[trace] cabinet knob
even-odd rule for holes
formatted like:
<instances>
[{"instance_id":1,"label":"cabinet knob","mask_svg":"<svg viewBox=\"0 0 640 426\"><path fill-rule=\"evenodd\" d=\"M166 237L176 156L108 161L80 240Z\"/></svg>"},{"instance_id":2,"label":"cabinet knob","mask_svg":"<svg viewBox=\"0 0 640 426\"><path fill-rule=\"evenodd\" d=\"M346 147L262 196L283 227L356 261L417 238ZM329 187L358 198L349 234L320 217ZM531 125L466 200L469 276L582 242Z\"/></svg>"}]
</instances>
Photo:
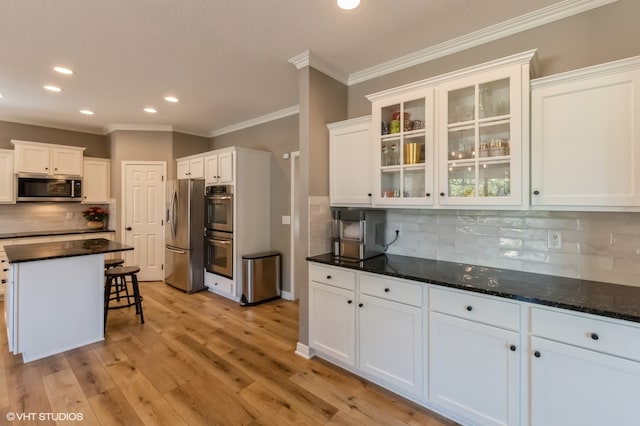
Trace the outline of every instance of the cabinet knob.
<instances>
[{"instance_id":1,"label":"cabinet knob","mask_svg":"<svg viewBox=\"0 0 640 426\"><path fill-rule=\"evenodd\" d=\"M364 306L363 303L359 303L358 306L361 308Z\"/></svg>"},{"instance_id":2,"label":"cabinet knob","mask_svg":"<svg viewBox=\"0 0 640 426\"><path fill-rule=\"evenodd\" d=\"M592 340L598 340L599 338L598 334L596 333L590 333L590 336Z\"/></svg>"},{"instance_id":3,"label":"cabinet knob","mask_svg":"<svg viewBox=\"0 0 640 426\"><path fill-rule=\"evenodd\" d=\"M2 279L1 282L3 284L4 284L8 281L6 279Z\"/></svg>"},{"instance_id":4,"label":"cabinet knob","mask_svg":"<svg viewBox=\"0 0 640 426\"><path fill-rule=\"evenodd\" d=\"M368 197L371 197L372 195L372 193L368 193Z\"/></svg>"},{"instance_id":5,"label":"cabinet knob","mask_svg":"<svg viewBox=\"0 0 640 426\"><path fill-rule=\"evenodd\" d=\"M333 277L331 275L327 275L326 278L326 279L330 279Z\"/></svg>"},{"instance_id":6,"label":"cabinet knob","mask_svg":"<svg viewBox=\"0 0 640 426\"><path fill-rule=\"evenodd\" d=\"M431 193L426 193L425 195L426 197L430 197L431 195Z\"/></svg>"},{"instance_id":7,"label":"cabinet knob","mask_svg":"<svg viewBox=\"0 0 640 426\"><path fill-rule=\"evenodd\" d=\"M445 194L446 193L442 192L441 191L440 196L445 196Z\"/></svg>"},{"instance_id":8,"label":"cabinet knob","mask_svg":"<svg viewBox=\"0 0 640 426\"><path fill-rule=\"evenodd\" d=\"M385 288L384 291L385 293L389 293L390 291L390 289L389 288Z\"/></svg>"},{"instance_id":9,"label":"cabinet knob","mask_svg":"<svg viewBox=\"0 0 640 426\"><path fill-rule=\"evenodd\" d=\"M49 170L49 168L47 167L45 167L45 170Z\"/></svg>"},{"instance_id":10,"label":"cabinet knob","mask_svg":"<svg viewBox=\"0 0 640 426\"><path fill-rule=\"evenodd\" d=\"M133 228L129 226L129 227L124 228L128 231L131 231L132 229Z\"/></svg>"},{"instance_id":11,"label":"cabinet knob","mask_svg":"<svg viewBox=\"0 0 640 426\"><path fill-rule=\"evenodd\" d=\"M348 304L352 304L354 302L352 300L348 300L347 302Z\"/></svg>"},{"instance_id":12,"label":"cabinet knob","mask_svg":"<svg viewBox=\"0 0 640 426\"><path fill-rule=\"evenodd\" d=\"M541 357L541 353L539 351L535 351L534 354L534 355L536 358L540 358Z\"/></svg>"},{"instance_id":13,"label":"cabinet knob","mask_svg":"<svg viewBox=\"0 0 640 426\"><path fill-rule=\"evenodd\" d=\"M512 344L513 345L510 345L509 349L513 352L515 352L517 348L516 347L516 346Z\"/></svg>"},{"instance_id":14,"label":"cabinet knob","mask_svg":"<svg viewBox=\"0 0 640 426\"><path fill-rule=\"evenodd\" d=\"M3 269L3 272L7 272L10 270L8 269ZM594 339L594 340L598 340L596 339L598 338Z\"/></svg>"},{"instance_id":15,"label":"cabinet knob","mask_svg":"<svg viewBox=\"0 0 640 426\"><path fill-rule=\"evenodd\" d=\"M0 259L0 263L5 263L6 261L6 259L2 259L1 261Z\"/></svg>"},{"instance_id":16,"label":"cabinet knob","mask_svg":"<svg viewBox=\"0 0 640 426\"><path fill-rule=\"evenodd\" d=\"M465 307L466 310L470 312L471 310L472 312L473 308L471 305L469 305Z\"/></svg>"},{"instance_id":17,"label":"cabinet knob","mask_svg":"<svg viewBox=\"0 0 640 426\"><path fill-rule=\"evenodd\" d=\"M540 191L536 190L534 190L533 193L535 195L539 195L540 193Z\"/></svg>"}]
</instances>

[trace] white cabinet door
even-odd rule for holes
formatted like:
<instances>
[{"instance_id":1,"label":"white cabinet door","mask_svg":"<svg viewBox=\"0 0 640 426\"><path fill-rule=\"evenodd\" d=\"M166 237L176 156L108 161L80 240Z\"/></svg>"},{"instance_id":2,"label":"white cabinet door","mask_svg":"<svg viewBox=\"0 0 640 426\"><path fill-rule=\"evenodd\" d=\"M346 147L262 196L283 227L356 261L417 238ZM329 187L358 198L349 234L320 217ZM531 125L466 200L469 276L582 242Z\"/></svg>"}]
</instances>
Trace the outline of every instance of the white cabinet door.
<instances>
[{"instance_id":1,"label":"white cabinet door","mask_svg":"<svg viewBox=\"0 0 640 426\"><path fill-rule=\"evenodd\" d=\"M636 426L640 424L640 405L637 398L640 384L640 363L539 338L531 337L530 411L531 426L563 426L568 425L595 426L608 425L625 426Z\"/></svg>"},{"instance_id":2,"label":"white cabinet door","mask_svg":"<svg viewBox=\"0 0 640 426\"><path fill-rule=\"evenodd\" d=\"M329 168L330 194L330 203L334 206L370 206L372 201L372 178L371 173L372 167L371 146L371 115L328 125L330 136L329 148L330 154Z\"/></svg>"},{"instance_id":3,"label":"white cabinet door","mask_svg":"<svg viewBox=\"0 0 640 426\"><path fill-rule=\"evenodd\" d=\"M438 148L439 156L439 202L443 205L522 206L523 202L522 192L524 176L522 162L528 160L528 140L523 137L528 134L528 103L522 100L528 98L528 78L524 81L521 66L517 65L464 77L444 84L438 88L439 96Z\"/></svg>"},{"instance_id":4,"label":"white cabinet door","mask_svg":"<svg viewBox=\"0 0 640 426\"><path fill-rule=\"evenodd\" d=\"M177 161L177 179L188 179L189 177L189 160L179 160L181 161Z\"/></svg>"},{"instance_id":5,"label":"white cabinet door","mask_svg":"<svg viewBox=\"0 0 640 426\"><path fill-rule=\"evenodd\" d=\"M359 352L359 368L364 371L382 380L400 391L419 397L423 396L423 332L422 309L416 307L361 294L359 298L358 310Z\"/></svg>"},{"instance_id":6,"label":"white cabinet door","mask_svg":"<svg viewBox=\"0 0 640 426\"><path fill-rule=\"evenodd\" d=\"M311 281L309 287L309 346L319 352L327 355L350 366L355 366L355 332L356 328L355 319L355 295L353 291Z\"/></svg>"},{"instance_id":7,"label":"white cabinet door","mask_svg":"<svg viewBox=\"0 0 640 426\"><path fill-rule=\"evenodd\" d=\"M91 159L85 158L84 163L83 188L83 203L108 203L110 199L110 160L94 158Z\"/></svg>"},{"instance_id":8,"label":"white cabinet door","mask_svg":"<svg viewBox=\"0 0 640 426\"><path fill-rule=\"evenodd\" d=\"M478 425L500 425L515 424L519 423L520 362L519 333L513 332L431 311L429 315L428 399L433 403L452 411Z\"/></svg>"},{"instance_id":9,"label":"white cabinet door","mask_svg":"<svg viewBox=\"0 0 640 426\"><path fill-rule=\"evenodd\" d=\"M57 175L67 175L82 176L83 170L83 153L82 149L72 148L51 148L51 164L52 174Z\"/></svg>"},{"instance_id":10,"label":"white cabinet door","mask_svg":"<svg viewBox=\"0 0 640 426\"><path fill-rule=\"evenodd\" d=\"M37 144L29 144L15 143L15 173L23 173L52 174L50 170L50 150L48 147Z\"/></svg>"},{"instance_id":11,"label":"white cabinet door","mask_svg":"<svg viewBox=\"0 0 640 426\"><path fill-rule=\"evenodd\" d=\"M204 178L204 170L205 158L194 158L192 159L177 160L177 179L199 179Z\"/></svg>"},{"instance_id":12,"label":"white cabinet door","mask_svg":"<svg viewBox=\"0 0 640 426\"><path fill-rule=\"evenodd\" d=\"M233 183L233 152L226 152L218 155L218 183Z\"/></svg>"},{"instance_id":13,"label":"white cabinet door","mask_svg":"<svg viewBox=\"0 0 640 426\"><path fill-rule=\"evenodd\" d=\"M207 185L217 183L219 174L218 171L218 155L210 155L205 158L205 182Z\"/></svg>"},{"instance_id":14,"label":"white cabinet door","mask_svg":"<svg viewBox=\"0 0 640 426\"><path fill-rule=\"evenodd\" d=\"M14 163L14 155L13 151L7 150L0 150L0 203L12 204L15 203L15 186Z\"/></svg>"},{"instance_id":15,"label":"white cabinet door","mask_svg":"<svg viewBox=\"0 0 640 426\"><path fill-rule=\"evenodd\" d=\"M531 204L535 206L581 206L590 207L640 206L640 100L640 58L597 66L536 80L532 83Z\"/></svg>"}]
</instances>

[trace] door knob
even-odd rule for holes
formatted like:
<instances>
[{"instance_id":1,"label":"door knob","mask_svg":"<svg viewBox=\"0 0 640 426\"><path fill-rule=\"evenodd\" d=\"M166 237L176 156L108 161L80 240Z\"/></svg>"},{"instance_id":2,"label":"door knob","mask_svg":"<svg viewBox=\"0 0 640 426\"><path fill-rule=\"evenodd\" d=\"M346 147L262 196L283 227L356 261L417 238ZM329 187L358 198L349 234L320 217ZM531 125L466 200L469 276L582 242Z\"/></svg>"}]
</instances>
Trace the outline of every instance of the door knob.
<instances>
[{"instance_id":1,"label":"door knob","mask_svg":"<svg viewBox=\"0 0 640 426\"><path fill-rule=\"evenodd\" d=\"M128 231L131 231L132 229L132 227L128 226L130 227L126 227L127 232Z\"/></svg>"}]
</instances>

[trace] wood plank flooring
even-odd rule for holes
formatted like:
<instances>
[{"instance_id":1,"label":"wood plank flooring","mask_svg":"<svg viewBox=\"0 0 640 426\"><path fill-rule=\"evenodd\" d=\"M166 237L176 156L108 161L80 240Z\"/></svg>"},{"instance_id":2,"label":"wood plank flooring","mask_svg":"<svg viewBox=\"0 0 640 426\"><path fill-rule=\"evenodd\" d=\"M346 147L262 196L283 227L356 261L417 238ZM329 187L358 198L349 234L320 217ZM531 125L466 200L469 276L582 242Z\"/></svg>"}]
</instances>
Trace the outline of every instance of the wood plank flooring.
<instances>
[{"instance_id":1,"label":"wood plank flooring","mask_svg":"<svg viewBox=\"0 0 640 426\"><path fill-rule=\"evenodd\" d=\"M298 336L298 304L283 299L248 308L205 291L187 295L160 282L141 282L145 323L141 326L132 308L110 311L105 341L26 364L8 352L4 319L0 314L0 337L2 344L0 359L0 424L151 425L377 425L448 425L453 423L417 405L317 358L307 360L294 354ZM8 412L32 416L11 422L5 420ZM82 416L82 421L64 421L66 416Z\"/></svg>"}]
</instances>

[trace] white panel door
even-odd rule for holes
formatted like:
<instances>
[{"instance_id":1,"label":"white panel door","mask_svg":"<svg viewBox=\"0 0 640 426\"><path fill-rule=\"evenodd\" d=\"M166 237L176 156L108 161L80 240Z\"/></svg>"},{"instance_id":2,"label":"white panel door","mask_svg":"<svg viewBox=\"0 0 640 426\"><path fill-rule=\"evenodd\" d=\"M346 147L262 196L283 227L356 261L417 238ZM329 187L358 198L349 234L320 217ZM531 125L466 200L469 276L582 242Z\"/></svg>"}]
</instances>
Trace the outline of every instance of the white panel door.
<instances>
[{"instance_id":1,"label":"white panel door","mask_svg":"<svg viewBox=\"0 0 640 426\"><path fill-rule=\"evenodd\" d=\"M123 185L123 195L125 216L122 224L124 228L123 233L124 244L133 246L135 250L125 252L125 260L127 265L137 265L141 269L138 275L138 279L144 281L159 281L163 280L164 238L164 228L165 184L163 177L165 170L165 163L126 163L124 168L125 178Z\"/></svg>"}]
</instances>

